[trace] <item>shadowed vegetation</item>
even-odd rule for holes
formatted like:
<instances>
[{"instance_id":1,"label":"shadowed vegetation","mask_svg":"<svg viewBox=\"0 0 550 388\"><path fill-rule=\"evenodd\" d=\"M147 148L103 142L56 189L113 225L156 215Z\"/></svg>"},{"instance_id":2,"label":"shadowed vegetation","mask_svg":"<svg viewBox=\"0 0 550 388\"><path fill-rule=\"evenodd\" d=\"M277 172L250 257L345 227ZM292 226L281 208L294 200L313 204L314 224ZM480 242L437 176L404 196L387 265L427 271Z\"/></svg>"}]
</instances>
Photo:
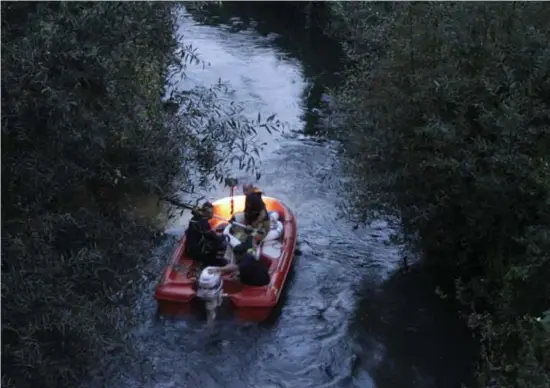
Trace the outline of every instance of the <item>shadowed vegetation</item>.
<instances>
[{"instance_id":1,"label":"shadowed vegetation","mask_svg":"<svg viewBox=\"0 0 550 388\"><path fill-rule=\"evenodd\" d=\"M132 350L125 338L132 321L129 296L139 287L139 270L147 258L155 230L152 219L138 216L133 205L141 198L208 187L213 177L221 182L232 164L253 171L258 150L253 139L257 127L276 128L279 122L252 121L242 116L240 106L222 104L220 97L228 86L184 89L174 83L166 90L165 79L176 81L190 63L201 64L191 47L177 47L174 30L177 14L169 3L98 2L48 3L2 2L2 385L22 387L55 387L74 386L96 362L106 362Z\"/></svg>"},{"instance_id":2,"label":"shadowed vegetation","mask_svg":"<svg viewBox=\"0 0 550 388\"><path fill-rule=\"evenodd\" d=\"M442 296L453 295L468 309L468 324L476 332L481 345L479 386L536 388L550 386L550 316L543 315L550 307L550 170L549 166L550 126L550 8L544 3L409 3L330 3L332 15L331 32L345 42L352 64L345 84L333 94L340 110L346 114L349 132L342 135L348 170L357 178L349 187L353 197L348 210L357 221L368 221L382 214L401 218L408 244L422 255L424 264L437 272Z\"/></svg>"}]
</instances>

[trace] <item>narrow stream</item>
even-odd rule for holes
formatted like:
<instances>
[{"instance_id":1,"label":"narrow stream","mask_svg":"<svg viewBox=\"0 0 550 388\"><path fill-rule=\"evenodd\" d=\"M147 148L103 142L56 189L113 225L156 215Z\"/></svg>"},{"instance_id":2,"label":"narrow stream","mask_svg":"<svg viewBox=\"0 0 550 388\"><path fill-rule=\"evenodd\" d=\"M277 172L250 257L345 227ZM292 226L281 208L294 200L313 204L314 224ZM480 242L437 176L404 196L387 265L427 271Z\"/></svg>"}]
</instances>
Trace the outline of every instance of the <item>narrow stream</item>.
<instances>
[{"instance_id":1,"label":"narrow stream","mask_svg":"<svg viewBox=\"0 0 550 388\"><path fill-rule=\"evenodd\" d=\"M237 32L229 25L207 26L197 22L183 10L179 23L187 45L191 43L212 66L189 68L187 82L209 86L221 78L229 82L235 91L231 98L244 104L251 115L275 113L289 125L284 134L260 135L267 145L262 155L262 177L259 184L266 194L282 199L294 210L299 222L299 233L303 255L297 258L292 276L286 286L279 314L268 324L245 324L223 319L210 328L197 319L172 320L155 317L156 303L153 297L154 288L177 240L168 237L155 251L143 282L143 291L136 303L135 310L141 321L127 336L132 356L115 357L109 366L96 372L85 387L290 387L461 387L453 384L437 384L429 371L414 369L419 376L412 380L407 361L390 362L396 379L375 379L371 372L388 362L386 345L366 330L357 328L366 313L356 313L368 290L375 290L399 264L399 248L388 241L391 230L382 222L357 230L338 215L338 158L332 143L305 136L304 131L311 116L311 107L307 98L313 84L302 62L288 51L273 42L279 37L274 32L265 36L252 29ZM226 189L220 187L207 195L212 199L226 195ZM185 226L185 217L175 222Z\"/></svg>"}]
</instances>

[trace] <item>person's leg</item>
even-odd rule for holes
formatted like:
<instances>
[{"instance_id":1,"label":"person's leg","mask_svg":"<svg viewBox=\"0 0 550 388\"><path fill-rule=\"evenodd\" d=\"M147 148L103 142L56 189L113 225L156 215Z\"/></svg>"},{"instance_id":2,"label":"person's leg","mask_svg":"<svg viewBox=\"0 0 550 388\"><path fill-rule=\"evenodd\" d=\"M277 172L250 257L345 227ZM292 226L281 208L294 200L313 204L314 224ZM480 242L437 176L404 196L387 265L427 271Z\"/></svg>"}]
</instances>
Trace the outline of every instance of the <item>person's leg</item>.
<instances>
[{"instance_id":1,"label":"person's leg","mask_svg":"<svg viewBox=\"0 0 550 388\"><path fill-rule=\"evenodd\" d=\"M205 267L211 266L218 267L222 267L228 264L226 260L223 258L221 258L216 255L212 255L208 257L204 257L203 263Z\"/></svg>"},{"instance_id":2,"label":"person's leg","mask_svg":"<svg viewBox=\"0 0 550 388\"><path fill-rule=\"evenodd\" d=\"M228 262L224 259L224 255L227 248L227 242L225 237L220 236L220 238L215 245L210 247L211 248L203 257L202 262L204 266L225 266Z\"/></svg>"},{"instance_id":3,"label":"person's leg","mask_svg":"<svg viewBox=\"0 0 550 388\"><path fill-rule=\"evenodd\" d=\"M258 236L257 241L256 239L257 244L261 244L269 232L270 230L270 220L268 219L264 221L263 221L258 228Z\"/></svg>"},{"instance_id":4,"label":"person's leg","mask_svg":"<svg viewBox=\"0 0 550 388\"><path fill-rule=\"evenodd\" d=\"M243 228L239 226L233 225L231 233L234 236L242 242L246 236L246 234ZM244 225L246 224L246 220L244 214L244 212L238 212L240 213L235 213L233 217L233 220L238 223Z\"/></svg>"},{"instance_id":5,"label":"person's leg","mask_svg":"<svg viewBox=\"0 0 550 388\"><path fill-rule=\"evenodd\" d=\"M216 259L218 260L222 260L227 261L225 257L228 250L229 244L228 242L225 238L219 243L217 252L216 253Z\"/></svg>"},{"instance_id":6,"label":"person's leg","mask_svg":"<svg viewBox=\"0 0 550 388\"><path fill-rule=\"evenodd\" d=\"M219 236L219 240L217 243L216 248L216 252L217 256L223 257L229 245L229 236L225 236L221 235L223 236Z\"/></svg>"}]
</instances>

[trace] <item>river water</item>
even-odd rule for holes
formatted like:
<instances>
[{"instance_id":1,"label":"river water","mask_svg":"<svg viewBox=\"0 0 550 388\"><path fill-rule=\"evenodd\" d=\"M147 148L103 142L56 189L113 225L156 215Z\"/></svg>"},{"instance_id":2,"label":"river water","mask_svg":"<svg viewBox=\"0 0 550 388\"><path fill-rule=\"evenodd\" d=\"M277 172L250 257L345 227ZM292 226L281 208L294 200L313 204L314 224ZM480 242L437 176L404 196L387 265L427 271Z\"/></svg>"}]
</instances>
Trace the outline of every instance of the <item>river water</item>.
<instances>
[{"instance_id":1,"label":"river water","mask_svg":"<svg viewBox=\"0 0 550 388\"><path fill-rule=\"evenodd\" d=\"M234 18L227 24L207 25L198 23L182 9L179 25L186 44L191 43L211 66L188 68L186 84L212 85L220 78L229 82L234 90L230 97L244 105L251 116L275 114L287 124L286 132L272 135L259 134L267 145L262 154L262 177L259 184L266 194L282 199L294 210L298 220L302 254L298 257L284 292L280 310L272 321L260 325L239 323L223 318L210 328L198 319L173 320L156 317L155 312L154 287L176 243L174 238L166 237L155 250L134 309L138 320L134 328L127 334L128 352L115 356L110 364L95 372L85 387L305 387L460 387L453 373L452 348L437 349L427 356L422 348L460 330L430 331L416 341L406 342L403 337L415 332L400 331L393 339L390 325L401 328L408 327L411 322L384 323L380 319L385 313L381 284L400 263L399 247L389 243L390 229L383 221L356 230L336 211L340 196L337 152L332 143L305 134L320 123L318 116L323 106L312 107L311 91L319 86L313 69L329 59L321 57L312 65L278 41L288 39L274 33L259 33L257 28L235 31L240 19ZM207 194L211 199L228 194L222 187ZM416 310L406 313L405 320L415 319ZM188 219L184 217L174 223L184 225ZM440 371L440 365L452 365ZM439 359L436 364L425 359Z\"/></svg>"}]
</instances>

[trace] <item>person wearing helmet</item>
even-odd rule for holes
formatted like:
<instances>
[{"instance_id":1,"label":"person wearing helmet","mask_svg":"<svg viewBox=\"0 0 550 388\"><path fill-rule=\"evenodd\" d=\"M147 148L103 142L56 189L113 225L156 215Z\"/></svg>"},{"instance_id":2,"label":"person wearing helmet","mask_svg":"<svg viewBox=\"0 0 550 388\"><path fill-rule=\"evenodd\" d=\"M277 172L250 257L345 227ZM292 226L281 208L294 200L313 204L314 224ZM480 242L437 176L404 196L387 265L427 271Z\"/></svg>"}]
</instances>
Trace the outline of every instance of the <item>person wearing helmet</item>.
<instances>
[{"instance_id":1,"label":"person wearing helmet","mask_svg":"<svg viewBox=\"0 0 550 388\"><path fill-rule=\"evenodd\" d=\"M268 285L270 282L270 276L267 268L258 260L253 256L253 246L252 237L248 237L246 241L234 248L235 258L237 264L229 264L212 270L222 274L234 272L238 272L240 281L242 284L255 287L260 287Z\"/></svg>"},{"instance_id":2,"label":"person wearing helmet","mask_svg":"<svg viewBox=\"0 0 550 388\"><path fill-rule=\"evenodd\" d=\"M262 198L262 194L261 190L249 184L245 184L243 187L243 192L246 197L245 202L245 209L244 211L245 223L251 227L260 231L262 236L265 236L269 230L270 226L270 222L266 206Z\"/></svg>"},{"instance_id":3,"label":"person wearing helmet","mask_svg":"<svg viewBox=\"0 0 550 388\"><path fill-rule=\"evenodd\" d=\"M227 246L227 242L224 236L217 233L210 226L209 221L213 216L213 205L209 202L205 202L201 208L193 211L193 216L189 223L186 233L185 254L192 259L200 262L205 266L223 266L228 263L223 257Z\"/></svg>"}]
</instances>

